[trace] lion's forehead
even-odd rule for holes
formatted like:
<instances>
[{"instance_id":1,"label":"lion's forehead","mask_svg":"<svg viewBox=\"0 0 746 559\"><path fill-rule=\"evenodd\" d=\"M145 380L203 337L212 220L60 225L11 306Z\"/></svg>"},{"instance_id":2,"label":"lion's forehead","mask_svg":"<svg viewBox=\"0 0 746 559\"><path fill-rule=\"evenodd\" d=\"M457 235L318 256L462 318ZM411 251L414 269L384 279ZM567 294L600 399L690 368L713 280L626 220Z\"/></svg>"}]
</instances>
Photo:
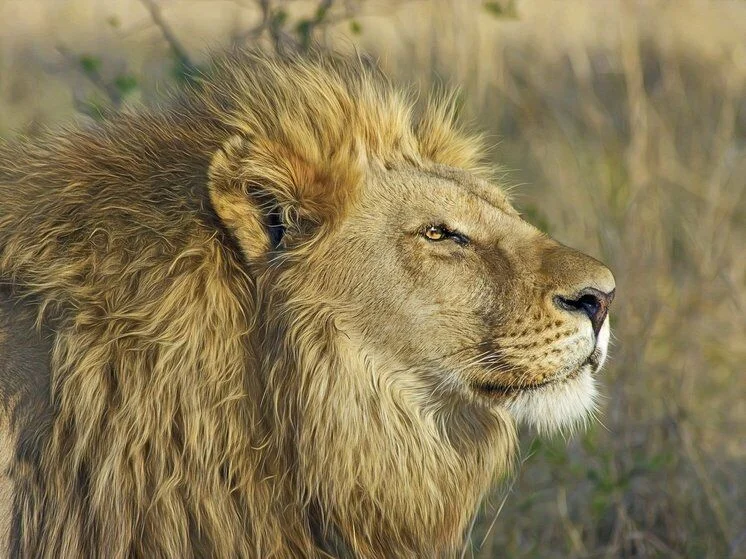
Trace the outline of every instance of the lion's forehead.
<instances>
[{"instance_id":1,"label":"lion's forehead","mask_svg":"<svg viewBox=\"0 0 746 559\"><path fill-rule=\"evenodd\" d=\"M426 171L435 176L450 182L461 192L470 196L476 198L502 212L511 215L517 215L517 213L510 203L506 191L498 184L493 181L489 181L484 178L465 170L441 165L434 165Z\"/></svg>"},{"instance_id":2,"label":"lion's forehead","mask_svg":"<svg viewBox=\"0 0 746 559\"><path fill-rule=\"evenodd\" d=\"M519 217L501 186L463 170L437 165L437 166L400 168L370 173L367 185L368 203L363 205L363 215L380 217L381 208L390 207L393 218L400 222L432 218L471 228L480 224L499 222L506 217L513 219Z\"/></svg>"}]
</instances>

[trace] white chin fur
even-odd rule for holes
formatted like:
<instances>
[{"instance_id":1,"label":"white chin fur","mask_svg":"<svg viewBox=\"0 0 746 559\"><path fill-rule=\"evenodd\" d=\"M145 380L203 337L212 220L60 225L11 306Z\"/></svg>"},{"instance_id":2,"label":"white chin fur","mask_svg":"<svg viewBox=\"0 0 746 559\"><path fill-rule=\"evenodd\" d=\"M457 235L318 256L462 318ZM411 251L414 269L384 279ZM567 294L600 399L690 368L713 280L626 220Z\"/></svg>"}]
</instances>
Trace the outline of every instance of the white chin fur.
<instances>
[{"instance_id":1,"label":"white chin fur","mask_svg":"<svg viewBox=\"0 0 746 559\"><path fill-rule=\"evenodd\" d=\"M538 389L522 392L513 396L506 406L518 423L529 425L540 434L564 433L571 432L586 424L596 405L598 394L590 367L585 366L576 378L564 380Z\"/></svg>"},{"instance_id":2,"label":"white chin fur","mask_svg":"<svg viewBox=\"0 0 746 559\"><path fill-rule=\"evenodd\" d=\"M590 365L585 365L575 378L562 380L538 389L522 392L513 396L506 406L517 422L533 427L539 434L545 434L574 432L577 428L585 426L597 407L598 395L594 374ZM609 318L607 317L599 333L596 345L598 368L602 366L606 358L610 336Z\"/></svg>"}]
</instances>

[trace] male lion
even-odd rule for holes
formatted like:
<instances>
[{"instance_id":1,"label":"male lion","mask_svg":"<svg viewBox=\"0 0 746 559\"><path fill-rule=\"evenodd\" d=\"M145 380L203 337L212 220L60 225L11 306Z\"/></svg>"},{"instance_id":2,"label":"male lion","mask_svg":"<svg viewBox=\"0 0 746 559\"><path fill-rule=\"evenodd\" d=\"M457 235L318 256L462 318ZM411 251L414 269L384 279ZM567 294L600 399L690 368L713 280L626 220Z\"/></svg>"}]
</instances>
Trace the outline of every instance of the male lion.
<instances>
[{"instance_id":1,"label":"male lion","mask_svg":"<svg viewBox=\"0 0 746 559\"><path fill-rule=\"evenodd\" d=\"M8 553L23 557L434 557L454 553L482 495L510 466L514 450L514 418L549 432L581 422L594 407L594 377L605 357L609 334L607 311L615 286L611 273L596 260L558 244L521 219L481 165L480 141L455 125L453 103L434 100L417 112L411 99L363 61L319 55L282 58L243 51L220 58L206 77L156 111L120 114L103 123L0 146L0 400L2 405L3 508Z\"/></svg>"}]
</instances>

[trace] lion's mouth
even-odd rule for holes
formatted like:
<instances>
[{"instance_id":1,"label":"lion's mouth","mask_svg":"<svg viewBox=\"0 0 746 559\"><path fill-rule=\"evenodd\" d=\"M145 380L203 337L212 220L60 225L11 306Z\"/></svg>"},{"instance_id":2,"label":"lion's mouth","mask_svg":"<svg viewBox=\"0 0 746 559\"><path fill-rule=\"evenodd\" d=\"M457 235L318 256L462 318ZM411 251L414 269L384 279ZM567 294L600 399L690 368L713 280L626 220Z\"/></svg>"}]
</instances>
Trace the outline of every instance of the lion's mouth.
<instances>
[{"instance_id":1,"label":"lion's mouth","mask_svg":"<svg viewBox=\"0 0 746 559\"><path fill-rule=\"evenodd\" d=\"M472 387L477 392L492 397L507 397L518 393L536 390L554 383L557 381L552 380L546 382L528 385L516 386L510 386L487 383L473 384Z\"/></svg>"},{"instance_id":2,"label":"lion's mouth","mask_svg":"<svg viewBox=\"0 0 746 559\"><path fill-rule=\"evenodd\" d=\"M498 397L507 397L522 393L537 391L549 386L562 384L566 382L571 381L579 377L581 373L589 367L591 374L595 374L600 368L600 352L596 348L582 364L567 374L554 377L548 380L539 383L535 383L518 385L510 385L495 383L473 383L472 387L476 392L493 398Z\"/></svg>"}]
</instances>

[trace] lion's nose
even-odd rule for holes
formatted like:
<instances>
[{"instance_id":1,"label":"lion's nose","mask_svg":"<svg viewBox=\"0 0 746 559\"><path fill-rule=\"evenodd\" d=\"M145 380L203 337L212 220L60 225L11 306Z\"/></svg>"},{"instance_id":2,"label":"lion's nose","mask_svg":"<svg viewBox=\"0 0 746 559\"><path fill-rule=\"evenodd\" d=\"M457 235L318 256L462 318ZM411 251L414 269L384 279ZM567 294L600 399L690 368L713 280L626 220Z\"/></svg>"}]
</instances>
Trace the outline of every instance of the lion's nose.
<instances>
[{"instance_id":1,"label":"lion's nose","mask_svg":"<svg viewBox=\"0 0 746 559\"><path fill-rule=\"evenodd\" d=\"M615 288L608 292L604 292L595 288L587 287L576 294L572 296L568 297L558 295L554 299L555 305L564 310L572 312L582 312L590 319L594 333L598 336L599 332L608 313L609 307L614 297Z\"/></svg>"}]
</instances>

